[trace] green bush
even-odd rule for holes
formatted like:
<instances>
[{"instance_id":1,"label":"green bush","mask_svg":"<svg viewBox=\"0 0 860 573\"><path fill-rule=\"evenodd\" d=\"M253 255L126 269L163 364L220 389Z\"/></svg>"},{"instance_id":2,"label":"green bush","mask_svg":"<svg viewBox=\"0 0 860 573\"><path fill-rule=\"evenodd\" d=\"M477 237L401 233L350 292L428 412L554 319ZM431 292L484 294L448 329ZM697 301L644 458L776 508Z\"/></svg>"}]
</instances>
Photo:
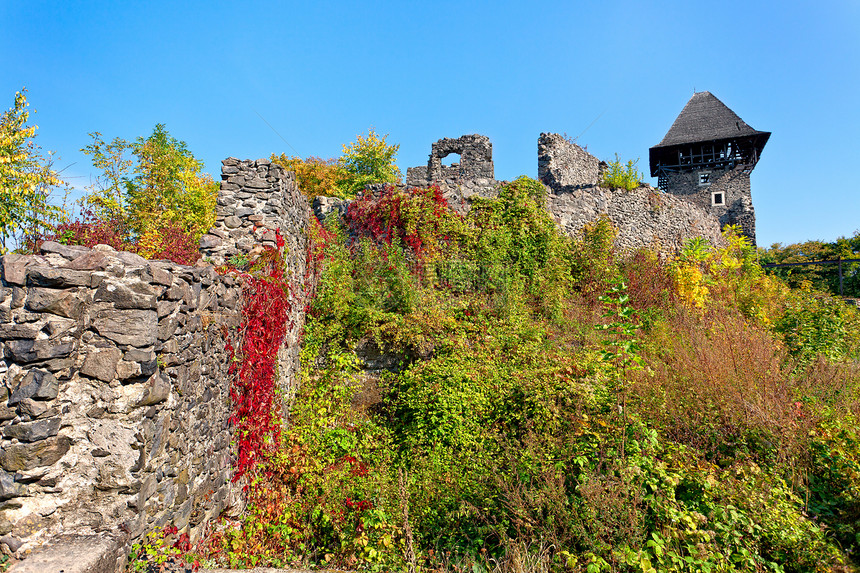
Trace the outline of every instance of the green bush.
<instances>
[{"instance_id":1,"label":"green bush","mask_svg":"<svg viewBox=\"0 0 860 573\"><path fill-rule=\"evenodd\" d=\"M613 188L621 188L630 191L639 187L645 175L638 171L637 167L639 159L633 160L628 160L624 165L616 153L615 160L609 161L602 175L600 185L604 187Z\"/></svg>"}]
</instances>

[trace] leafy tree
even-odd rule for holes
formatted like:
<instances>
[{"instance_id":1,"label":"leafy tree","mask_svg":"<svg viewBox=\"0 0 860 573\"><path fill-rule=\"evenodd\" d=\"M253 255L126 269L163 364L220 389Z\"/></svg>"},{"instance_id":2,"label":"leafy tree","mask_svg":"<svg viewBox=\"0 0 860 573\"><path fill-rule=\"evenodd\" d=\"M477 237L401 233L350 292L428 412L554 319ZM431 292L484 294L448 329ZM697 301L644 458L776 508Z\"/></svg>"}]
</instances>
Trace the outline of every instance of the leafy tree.
<instances>
[{"instance_id":1,"label":"leafy tree","mask_svg":"<svg viewBox=\"0 0 860 573\"><path fill-rule=\"evenodd\" d=\"M48 201L52 187L63 185L58 175L52 168L52 161L42 156L40 148L34 141L37 125L28 125L29 113L26 109L29 105L26 98L26 89L16 93L13 107L0 115L0 251L7 252L7 239L11 239L16 243L31 241L42 231L52 227L52 222L62 213L62 209L52 205Z\"/></svg>"},{"instance_id":2,"label":"leafy tree","mask_svg":"<svg viewBox=\"0 0 860 573\"><path fill-rule=\"evenodd\" d=\"M219 185L207 174L201 174L203 164L192 155L184 142L170 136L163 124L157 124L152 134L147 138L140 137L130 146L137 159L137 164L134 169L134 176L128 188L128 196L132 227L141 235L173 225L179 225L198 238L214 224L215 215L214 210Z\"/></svg>"},{"instance_id":3,"label":"leafy tree","mask_svg":"<svg viewBox=\"0 0 860 573\"><path fill-rule=\"evenodd\" d=\"M387 135L381 137L371 128L366 137L359 135L356 141L344 147L344 155L337 161L347 176L339 182L338 186L346 196L355 196L361 192L367 184L376 183L394 183L400 180L400 171L394 162L400 144L393 144L389 145L386 141Z\"/></svg>"},{"instance_id":4,"label":"leafy tree","mask_svg":"<svg viewBox=\"0 0 860 573\"><path fill-rule=\"evenodd\" d=\"M98 132L91 133L94 143L81 150L92 157L93 165L103 171L85 201L96 217L102 220L122 219L136 238L147 244L158 242L159 235L167 228L178 228L185 232L195 241L214 224L218 184L207 174L201 173L203 166L188 149L186 143L175 138L169 134L164 124L157 124L151 135L131 142L118 138L107 144Z\"/></svg>"},{"instance_id":5,"label":"leafy tree","mask_svg":"<svg viewBox=\"0 0 860 573\"><path fill-rule=\"evenodd\" d=\"M856 231L852 238L840 237L833 242L813 240L787 245L776 243L766 249L760 249L760 263L790 263L842 259L860 258L860 231ZM768 272L787 281L789 285L796 288L807 282L816 288L838 294L839 290L838 268L836 264L769 268ZM843 263L843 289L846 296L860 296L860 263Z\"/></svg>"},{"instance_id":6,"label":"leafy tree","mask_svg":"<svg viewBox=\"0 0 860 573\"><path fill-rule=\"evenodd\" d=\"M81 150L92 158L93 166L101 170L103 175L98 176L85 198L86 204L96 218L107 221L120 219L125 220L127 213L127 195L131 175L131 171L134 161L128 157L130 150L130 143L120 138L116 138L107 144L102 138L102 134L98 132L89 133L93 140L92 144Z\"/></svg>"}]
</instances>

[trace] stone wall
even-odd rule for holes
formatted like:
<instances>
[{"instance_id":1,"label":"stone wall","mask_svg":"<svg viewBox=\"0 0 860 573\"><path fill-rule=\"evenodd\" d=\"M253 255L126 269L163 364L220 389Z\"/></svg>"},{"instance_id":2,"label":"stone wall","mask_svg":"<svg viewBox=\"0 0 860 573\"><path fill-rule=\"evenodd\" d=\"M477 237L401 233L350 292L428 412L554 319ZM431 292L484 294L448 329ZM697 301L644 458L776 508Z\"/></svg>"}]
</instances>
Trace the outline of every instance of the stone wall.
<instances>
[{"instance_id":1,"label":"stone wall","mask_svg":"<svg viewBox=\"0 0 860 573\"><path fill-rule=\"evenodd\" d=\"M451 206L461 214L469 210L472 197L491 197L497 194L499 185L505 182L494 180L494 166L492 158L492 144L487 136L472 134L455 138L443 138L432 144L431 151L427 166L407 168L406 185L400 187L425 187L431 185L438 185ZM448 166L441 165L441 159L452 153L460 153L461 162Z\"/></svg>"},{"instance_id":2,"label":"stone wall","mask_svg":"<svg viewBox=\"0 0 860 573\"><path fill-rule=\"evenodd\" d=\"M291 401L294 388L292 382L296 375L299 362L299 335L304 323L304 302L303 298L307 241L306 230L311 212L307 199L300 192L294 173L285 171L282 167L265 159L247 160L229 158L222 161L222 177L221 188L217 201L215 226L201 238L200 251L206 261L219 265L261 253L265 246L276 247L278 234L284 242L284 255L291 283L289 302L291 310L287 339L279 355L280 386L285 398L285 406Z\"/></svg>"},{"instance_id":3,"label":"stone wall","mask_svg":"<svg viewBox=\"0 0 860 573\"><path fill-rule=\"evenodd\" d=\"M601 162L595 157L586 152L583 148L558 134L546 133L541 133L538 140L538 179L551 189L565 188L570 189L593 187L598 185L601 173Z\"/></svg>"},{"instance_id":4,"label":"stone wall","mask_svg":"<svg viewBox=\"0 0 860 573\"><path fill-rule=\"evenodd\" d=\"M686 239L697 236L705 237L714 244L723 244L719 219L701 206L655 189L647 185L631 191L598 187L601 165L599 160L574 143L568 141L558 134L541 134L538 141L538 168L540 179L549 189L547 207L562 229L570 235L577 235L585 225L605 215L619 231L615 246L622 249L656 248L664 252L676 252Z\"/></svg>"},{"instance_id":5,"label":"stone wall","mask_svg":"<svg viewBox=\"0 0 860 573\"><path fill-rule=\"evenodd\" d=\"M589 189L575 189L548 194L547 207L560 227L571 236L577 236L585 225L598 219L603 215L607 216L618 230L616 245L619 249L653 248L665 253L673 253L680 249L686 239L698 236L708 239L712 244L723 245L718 220L701 208L648 186L644 186L632 191L596 187Z\"/></svg>"},{"instance_id":6,"label":"stone wall","mask_svg":"<svg viewBox=\"0 0 860 573\"><path fill-rule=\"evenodd\" d=\"M195 268L142 258L101 245L91 249L45 243L39 255L0 257L0 546L20 556L49 541L12 571L41 571L62 555L94 554L104 571L120 564L130 543L151 528L171 524L188 529L193 539L202 534L208 519L241 501L231 484L230 363L225 337L240 321L242 284L238 275L218 273L215 266L250 258L282 240L291 282L291 310L286 341L278 355L281 393L290 402L298 368L299 334L303 326L306 232L311 212L292 175L266 160L223 160L222 188L218 198L216 226L200 240L203 260ZM549 189L547 208L566 232L576 235L584 225L606 214L619 229L619 248L653 247L675 251L687 237L702 236L720 244L719 219L700 206L646 186L631 192L598 188L600 164L591 154L556 135L542 133L539 142L539 174ZM428 166L407 176L407 186L438 183L450 204L461 212L468 211L472 197L494 197L501 182L493 179L492 148L487 137L474 135L436 142ZM348 202L318 198L314 206L320 215L348 208ZM445 169L438 160L452 152L462 153L461 164ZM384 186L369 189L378 195Z\"/></svg>"},{"instance_id":7,"label":"stone wall","mask_svg":"<svg viewBox=\"0 0 860 573\"><path fill-rule=\"evenodd\" d=\"M19 573L73 565L64 555L97 554L98 571L120 570L130 544L148 530L168 524L187 529L193 540L202 534L208 520L229 508L241 509L241 499L232 483L229 367L233 358L224 346L241 319L242 282L236 273L218 273L215 266L202 261L192 268L163 261L152 261L102 245L90 249L45 243L40 255L10 255L0 258L0 487L0 546L20 557L36 551L12 569ZM285 240L284 252L295 285L287 338L279 354L280 384L288 400L298 367L298 340L304 312L302 289L309 208L291 175L264 160L224 160L216 226L200 243L207 260L220 264L232 256L252 256L266 245L277 245L276 228Z\"/></svg>"},{"instance_id":8,"label":"stone wall","mask_svg":"<svg viewBox=\"0 0 860 573\"><path fill-rule=\"evenodd\" d=\"M0 530L8 547L24 551L53 536L69 532L88 534L106 531L133 539L152 527L173 524L199 536L201 525L236 500L231 486L228 355L225 351L224 331L238 324L241 287L234 277L218 275L213 267L188 267L145 259L100 245L92 250L45 243L39 256L8 255L2 258L0 345L3 349L0 418L0 499Z\"/></svg>"},{"instance_id":9,"label":"stone wall","mask_svg":"<svg viewBox=\"0 0 860 573\"><path fill-rule=\"evenodd\" d=\"M276 232L279 228L285 244L287 261L298 266L289 270L295 277L303 277L306 245L306 234L295 230L305 228L310 213L307 201L299 190L294 173L285 171L282 167L265 159L247 160L229 158L222 161L222 177L221 188L217 201L215 226L201 240L200 250L205 259L215 265L222 265L232 257L242 257L262 251L262 246L276 246Z\"/></svg>"},{"instance_id":10,"label":"stone wall","mask_svg":"<svg viewBox=\"0 0 860 573\"><path fill-rule=\"evenodd\" d=\"M495 197L498 193L499 186L507 182L493 179L450 179L435 183L439 186L443 196L451 207L453 209L461 214L467 213L470 209L472 200L476 197ZM321 219L336 207L340 213L345 213L348 207L349 201L330 201L331 197L320 201L315 201L315 211ZM385 188L391 186L403 190L416 186L401 184L371 184L366 187L374 196L379 197ZM321 207L317 211L317 205Z\"/></svg>"},{"instance_id":11,"label":"stone wall","mask_svg":"<svg viewBox=\"0 0 860 573\"><path fill-rule=\"evenodd\" d=\"M441 184L447 180L494 180L494 166L492 158L492 144L487 136L475 134L462 136L458 138L443 138L432 144L427 166L408 168L406 185L413 187L423 187L434 183ZM449 166L443 166L441 160L452 153L460 154L460 162Z\"/></svg>"}]
</instances>

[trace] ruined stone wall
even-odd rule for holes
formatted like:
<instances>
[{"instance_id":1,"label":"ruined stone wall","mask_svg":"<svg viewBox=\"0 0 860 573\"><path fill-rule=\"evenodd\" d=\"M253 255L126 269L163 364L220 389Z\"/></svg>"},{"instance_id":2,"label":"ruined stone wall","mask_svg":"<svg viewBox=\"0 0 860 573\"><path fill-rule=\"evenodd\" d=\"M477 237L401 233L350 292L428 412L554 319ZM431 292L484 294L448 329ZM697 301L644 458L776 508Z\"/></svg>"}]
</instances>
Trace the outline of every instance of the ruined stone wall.
<instances>
[{"instance_id":1,"label":"ruined stone wall","mask_svg":"<svg viewBox=\"0 0 860 573\"><path fill-rule=\"evenodd\" d=\"M494 180L494 166L492 158L492 144L487 136L475 134L462 136L458 138L443 138L432 144L427 166L408 168L406 185L413 187L423 187L432 184L441 184L447 180ZM442 159L453 153L460 154L460 162L449 166L442 165Z\"/></svg>"},{"instance_id":2,"label":"ruined stone wall","mask_svg":"<svg viewBox=\"0 0 860 573\"><path fill-rule=\"evenodd\" d=\"M619 249L653 248L665 253L677 252L687 238L703 236L716 246L724 244L717 219L701 208L648 186L644 186L632 191L596 187L589 189L574 189L548 194L547 207L561 228L572 237L578 235L584 226L606 215L618 230L616 245Z\"/></svg>"},{"instance_id":3,"label":"ruined stone wall","mask_svg":"<svg viewBox=\"0 0 860 573\"><path fill-rule=\"evenodd\" d=\"M92 250L45 243L39 256L8 255L2 258L0 345L3 351L0 414L0 500L0 530L9 548L21 543L23 551L61 533L123 532L129 540L156 526L172 524L198 535L205 520L218 514L235 499L231 485L228 356L223 329L235 326L239 318L240 285L234 277L217 275L213 267L189 267L153 261L100 246Z\"/></svg>"},{"instance_id":4,"label":"ruined stone wall","mask_svg":"<svg viewBox=\"0 0 860 573\"><path fill-rule=\"evenodd\" d=\"M443 138L433 144L427 166L407 168L406 187L425 187L429 185L438 185L451 206L461 213L468 211L473 197L491 197L497 194L499 185L503 183L494 179L494 166L492 158L492 144L487 136L472 134L455 138ZM449 166L442 165L441 160L452 153L460 153L460 162Z\"/></svg>"},{"instance_id":5,"label":"ruined stone wall","mask_svg":"<svg viewBox=\"0 0 860 573\"><path fill-rule=\"evenodd\" d=\"M304 276L304 256L307 238L305 232L295 232L307 225L309 214L308 203L299 190L294 173L285 171L282 167L265 159L247 160L229 158L222 161L222 181L216 207L216 224L201 240L200 250L205 259L215 265L222 265L232 257L244 257L253 252L261 252L263 246L276 247L276 232L279 228L285 244L285 255L288 262L297 266L290 268L291 274L298 278Z\"/></svg>"},{"instance_id":6,"label":"ruined stone wall","mask_svg":"<svg viewBox=\"0 0 860 573\"><path fill-rule=\"evenodd\" d=\"M577 145L556 134L541 134L538 143L539 178L549 189L547 207L562 229L570 235L577 235L585 225L605 215L619 231L615 245L621 249L656 248L664 252L676 252L686 239L697 236L705 237L715 244L722 244L719 219L702 206L662 192L647 185L631 191L599 187L600 161Z\"/></svg>"},{"instance_id":7,"label":"ruined stone wall","mask_svg":"<svg viewBox=\"0 0 860 573\"><path fill-rule=\"evenodd\" d=\"M20 557L37 550L12 571L40 571L67 555L96 554L102 570L119 570L130 543L155 526L175 525L197 539L210 519L242 502L232 484L230 398L232 354L225 347L241 318L242 278L234 273L219 273L203 260L194 268L163 261L152 261L102 245L89 249L47 242L39 255L5 255L0 263L0 543ZM276 246L276 228L285 240L285 258L299 288L304 277L305 241L309 210L291 175L266 162L227 159L223 168L224 187L218 199L218 223L200 244L208 260L220 263L230 256L254 255L264 245ZM287 338L279 355L281 386L288 398L298 369L298 339L304 312L301 287L292 293L292 309Z\"/></svg>"},{"instance_id":8,"label":"ruined stone wall","mask_svg":"<svg viewBox=\"0 0 860 573\"><path fill-rule=\"evenodd\" d=\"M219 265L259 254L265 246L276 247L278 234L284 242L283 252L291 285L288 301L291 309L287 339L279 354L279 385L285 399L285 406L291 401L299 362L299 335L304 323L304 302L303 298L307 241L306 230L311 212L307 199L300 192L294 173L285 171L282 167L265 159L247 160L229 158L222 161L222 176L221 189L217 200L215 225L201 240L200 251L206 261Z\"/></svg>"},{"instance_id":9,"label":"ruined stone wall","mask_svg":"<svg viewBox=\"0 0 860 573\"><path fill-rule=\"evenodd\" d=\"M546 133L541 133L538 140L538 179L551 189L566 188L581 188L597 186L601 175L600 161L578 145L558 134Z\"/></svg>"},{"instance_id":10,"label":"ruined stone wall","mask_svg":"<svg viewBox=\"0 0 860 573\"><path fill-rule=\"evenodd\" d=\"M507 182L493 179L449 179L436 183L451 208L461 214L467 213L471 207L472 200L477 197L484 197L488 198L497 196L499 187ZM319 203L321 210L317 210L317 216L323 219L334 207L327 206L336 204L340 212L346 212L349 202L345 201L336 203L326 199L330 201L315 201L315 211ZM405 184L371 184L366 187L374 196L379 197L385 188L391 186L403 190L416 186Z\"/></svg>"}]
</instances>

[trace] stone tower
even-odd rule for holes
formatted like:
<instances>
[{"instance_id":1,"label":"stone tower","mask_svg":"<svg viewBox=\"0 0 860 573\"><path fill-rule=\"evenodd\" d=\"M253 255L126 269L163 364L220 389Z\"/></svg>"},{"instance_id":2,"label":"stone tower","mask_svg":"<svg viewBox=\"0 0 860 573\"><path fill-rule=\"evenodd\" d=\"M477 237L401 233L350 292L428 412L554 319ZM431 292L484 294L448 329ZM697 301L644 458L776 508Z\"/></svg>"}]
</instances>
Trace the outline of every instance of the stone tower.
<instances>
[{"instance_id":1,"label":"stone tower","mask_svg":"<svg viewBox=\"0 0 860 573\"><path fill-rule=\"evenodd\" d=\"M753 129L709 91L695 93L687 103L661 142L649 150L651 176L658 176L658 185L662 190L704 207L719 218L720 225L737 224L755 245L755 218L750 189L750 174L771 134Z\"/></svg>"}]
</instances>

